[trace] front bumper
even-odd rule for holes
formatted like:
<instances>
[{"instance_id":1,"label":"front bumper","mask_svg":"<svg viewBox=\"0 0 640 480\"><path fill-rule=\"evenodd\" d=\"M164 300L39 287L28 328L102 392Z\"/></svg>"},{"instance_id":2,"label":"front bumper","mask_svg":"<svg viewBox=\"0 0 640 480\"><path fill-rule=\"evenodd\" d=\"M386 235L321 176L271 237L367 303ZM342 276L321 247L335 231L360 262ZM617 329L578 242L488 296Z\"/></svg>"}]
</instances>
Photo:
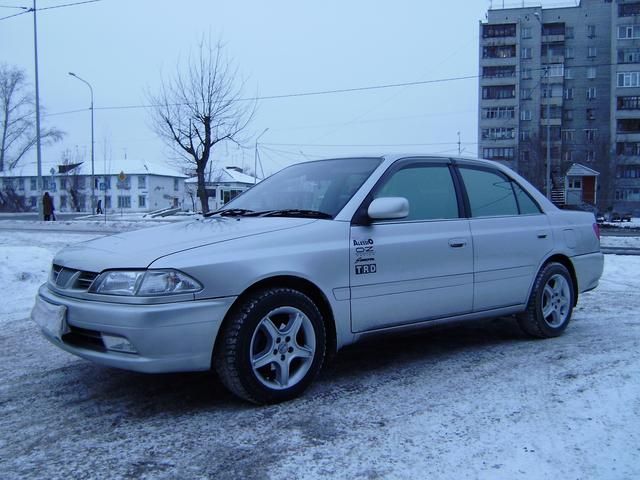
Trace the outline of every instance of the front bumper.
<instances>
[{"instance_id":1,"label":"front bumper","mask_svg":"<svg viewBox=\"0 0 640 480\"><path fill-rule=\"evenodd\" d=\"M159 373L207 370L211 368L211 359L214 343L223 319L236 297L146 305L133 305L74 299L52 293L45 284L40 287L36 301L67 307L60 334L54 334L39 321L43 335L55 345L73 354L106 366L147 373ZM109 350L102 340L102 334L126 339L135 348L135 354Z\"/></svg>"}]
</instances>

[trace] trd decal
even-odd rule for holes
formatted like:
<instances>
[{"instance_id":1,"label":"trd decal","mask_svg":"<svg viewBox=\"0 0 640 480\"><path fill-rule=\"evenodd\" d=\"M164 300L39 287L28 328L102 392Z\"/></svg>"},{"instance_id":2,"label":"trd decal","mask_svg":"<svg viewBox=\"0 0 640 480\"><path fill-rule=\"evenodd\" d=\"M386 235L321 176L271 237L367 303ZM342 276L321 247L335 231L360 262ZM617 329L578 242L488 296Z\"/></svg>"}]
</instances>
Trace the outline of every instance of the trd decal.
<instances>
[{"instance_id":1,"label":"trd decal","mask_svg":"<svg viewBox=\"0 0 640 480\"><path fill-rule=\"evenodd\" d=\"M371 264L359 265L355 265L355 274L357 275L370 274L376 273L377 268L375 263L369 263Z\"/></svg>"}]
</instances>

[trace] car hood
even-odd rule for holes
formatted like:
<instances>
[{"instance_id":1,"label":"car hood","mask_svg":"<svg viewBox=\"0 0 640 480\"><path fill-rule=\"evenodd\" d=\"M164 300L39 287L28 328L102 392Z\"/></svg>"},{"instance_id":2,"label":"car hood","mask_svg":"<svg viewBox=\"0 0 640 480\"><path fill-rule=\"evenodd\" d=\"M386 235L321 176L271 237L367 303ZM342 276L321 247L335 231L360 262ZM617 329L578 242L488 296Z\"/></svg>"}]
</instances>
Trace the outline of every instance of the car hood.
<instances>
[{"instance_id":1,"label":"car hood","mask_svg":"<svg viewBox=\"0 0 640 480\"><path fill-rule=\"evenodd\" d=\"M139 269L147 268L154 261L165 256L190 249L246 237L262 235L281 230L295 228L317 221L316 219L247 217L214 217L149 228L103 237L65 248L54 257L54 264L87 271L99 272L106 269L116 269L120 268Z\"/></svg>"}]
</instances>

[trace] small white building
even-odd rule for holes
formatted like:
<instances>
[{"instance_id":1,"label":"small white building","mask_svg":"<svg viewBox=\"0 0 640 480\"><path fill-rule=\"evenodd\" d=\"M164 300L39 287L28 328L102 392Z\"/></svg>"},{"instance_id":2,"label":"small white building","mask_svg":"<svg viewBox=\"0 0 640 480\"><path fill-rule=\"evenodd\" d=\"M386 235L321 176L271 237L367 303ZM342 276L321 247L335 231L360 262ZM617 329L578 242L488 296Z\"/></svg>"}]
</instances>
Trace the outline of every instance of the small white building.
<instances>
[{"instance_id":1,"label":"small white building","mask_svg":"<svg viewBox=\"0 0 640 480\"><path fill-rule=\"evenodd\" d=\"M224 205L239 194L250 188L261 180L255 177L244 173L242 168L233 166L213 168L210 172L206 172L205 185L209 200L209 209L212 211L220 209ZM200 204L197 195L197 177L192 177L185 181L186 186L185 191L186 195L183 204L185 208L189 207L195 210L200 210Z\"/></svg>"},{"instance_id":2,"label":"small white building","mask_svg":"<svg viewBox=\"0 0 640 480\"><path fill-rule=\"evenodd\" d=\"M96 204L100 199L102 209L109 211L144 212L173 207L180 207L184 197L186 176L175 169L163 164L135 159L119 159L105 163L100 161L95 162L94 179L94 192ZM43 191L48 191L53 198L55 210L59 212L91 212L91 165L89 161L74 165L42 164ZM37 208L38 195L36 166L32 164L18 166L11 170L0 172L0 208L6 211L11 209L11 202L16 210L33 210Z\"/></svg>"}]
</instances>

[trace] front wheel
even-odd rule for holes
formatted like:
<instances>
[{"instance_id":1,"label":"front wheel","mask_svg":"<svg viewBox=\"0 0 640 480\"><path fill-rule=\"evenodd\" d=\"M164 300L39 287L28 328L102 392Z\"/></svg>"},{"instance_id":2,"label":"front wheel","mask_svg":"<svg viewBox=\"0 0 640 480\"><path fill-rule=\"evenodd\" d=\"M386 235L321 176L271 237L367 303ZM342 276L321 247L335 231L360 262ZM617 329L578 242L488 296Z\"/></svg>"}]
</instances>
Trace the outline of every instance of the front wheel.
<instances>
[{"instance_id":1,"label":"front wheel","mask_svg":"<svg viewBox=\"0 0 640 480\"><path fill-rule=\"evenodd\" d=\"M272 288L252 294L231 316L220 333L221 337L217 345L214 359L215 367L222 381L231 392L244 399L259 404L280 402L296 397L309 385L321 368L325 356L326 338L324 324L319 310L310 298L296 290L284 288Z\"/></svg>"},{"instance_id":2,"label":"front wheel","mask_svg":"<svg viewBox=\"0 0 640 480\"><path fill-rule=\"evenodd\" d=\"M537 275L531 295L526 310L518 316L518 322L523 331L534 337L541 338L555 337L562 334L569 323L575 301L575 289L571 275L564 265L557 263L549 263L543 267Z\"/></svg>"}]
</instances>

